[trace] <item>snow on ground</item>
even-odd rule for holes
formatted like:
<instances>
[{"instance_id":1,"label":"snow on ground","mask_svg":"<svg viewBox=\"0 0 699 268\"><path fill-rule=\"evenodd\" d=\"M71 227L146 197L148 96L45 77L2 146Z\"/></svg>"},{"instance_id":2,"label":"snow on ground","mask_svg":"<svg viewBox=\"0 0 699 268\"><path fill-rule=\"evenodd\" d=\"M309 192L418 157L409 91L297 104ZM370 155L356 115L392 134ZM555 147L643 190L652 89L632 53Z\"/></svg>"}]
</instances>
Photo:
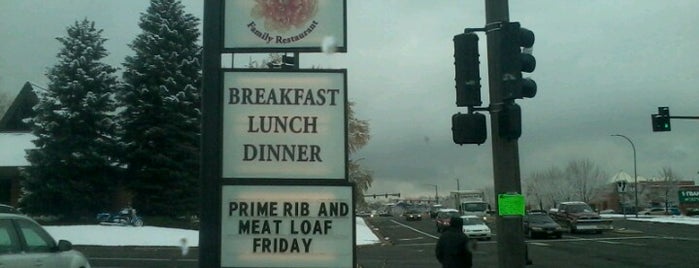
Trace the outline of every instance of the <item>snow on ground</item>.
<instances>
[{"instance_id":1,"label":"snow on ground","mask_svg":"<svg viewBox=\"0 0 699 268\"><path fill-rule=\"evenodd\" d=\"M652 216L644 215L639 215L637 219L634 214L628 214L625 216L627 220L652 222L665 223L690 224L688 225L699 225L699 217L677 216L658 216L650 215ZM600 214L604 218L624 218L624 215L620 214Z\"/></svg>"},{"instance_id":2,"label":"snow on ground","mask_svg":"<svg viewBox=\"0 0 699 268\"><path fill-rule=\"evenodd\" d=\"M182 242L186 240L187 246L198 246L199 242L199 231L193 230L146 226L140 227L118 226L88 225L74 225L70 226L43 226L53 237L57 241L61 239L67 240L76 245L122 246L182 246ZM374 234L366 224L362 218L356 217L356 245L366 245L379 243L381 242Z\"/></svg>"},{"instance_id":3,"label":"snow on ground","mask_svg":"<svg viewBox=\"0 0 699 268\"><path fill-rule=\"evenodd\" d=\"M183 239L186 240L187 246L197 246L199 242L199 236L198 231L172 228L154 227L149 226L139 227L107 226L95 225L77 225L73 226L45 226L45 228L56 240L63 239L70 241L75 245L129 246L182 246ZM634 215L626 215L627 220L699 225L699 217L673 216L640 216L636 219ZM382 242L370 229L362 218L356 217L356 245L368 245L380 243ZM618 214L602 214L602 217L609 218L622 218L625 216Z\"/></svg>"},{"instance_id":4,"label":"snow on ground","mask_svg":"<svg viewBox=\"0 0 699 268\"><path fill-rule=\"evenodd\" d=\"M362 217L356 217L356 241L356 245L367 245L381 243L381 241L366 224Z\"/></svg>"}]
</instances>

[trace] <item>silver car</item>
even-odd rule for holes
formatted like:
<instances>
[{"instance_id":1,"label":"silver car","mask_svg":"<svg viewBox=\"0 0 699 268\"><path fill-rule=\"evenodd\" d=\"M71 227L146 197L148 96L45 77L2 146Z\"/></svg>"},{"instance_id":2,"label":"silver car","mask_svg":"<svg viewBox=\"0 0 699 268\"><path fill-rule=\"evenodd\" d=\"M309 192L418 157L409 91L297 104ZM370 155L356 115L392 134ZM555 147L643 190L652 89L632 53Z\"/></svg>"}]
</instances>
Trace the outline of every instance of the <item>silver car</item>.
<instances>
[{"instance_id":1,"label":"silver car","mask_svg":"<svg viewBox=\"0 0 699 268\"><path fill-rule=\"evenodd\" d=\"M0 267L26 268L33 267L68 268L90 268L90 264L85 256L79 252L72 249L72 245L69 241L61 240L57 242L36 222L27 216L16 214L0 213Z\"/></svg>"}]
</instances>

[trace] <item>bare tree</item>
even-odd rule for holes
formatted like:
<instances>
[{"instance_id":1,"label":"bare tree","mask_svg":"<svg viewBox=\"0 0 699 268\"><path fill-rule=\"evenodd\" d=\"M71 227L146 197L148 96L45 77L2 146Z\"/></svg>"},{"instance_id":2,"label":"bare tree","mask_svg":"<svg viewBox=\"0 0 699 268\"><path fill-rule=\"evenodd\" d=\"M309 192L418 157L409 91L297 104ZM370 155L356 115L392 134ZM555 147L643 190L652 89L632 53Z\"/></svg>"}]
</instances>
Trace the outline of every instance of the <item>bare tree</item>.
<instances>
[{"instance_id":1,"label":"bare tree","mask_svg":"<svg viewBox=\"0 0 699 268\"><path fill-rule=\"evenodd\" d=\"M580 160L570 161L565 170L566 180L573 189L575 196L579 201L588 202L599 196L606 182L607 174L603 171L589 159L584 159Z\"/></svg>"},{"instance_id":2,"label":"bare tree","mask_svg":"<svg viewBox=\"0 0 699 268\"><path fill-rule=\"evenodd\" d=\"M663 167L659 174L660 176L659 186L661 190L659 192L659 198L650 201L657 201L662 200L664 204L666 211L669 211L669 206L670 200L679 200L677 195L678 191L678 184L681 179L679 177L670 167Z\"/></svg>"},{"instance_id":3,"label":"bare tree","mask_svg":"<svg viewBox=\"0 0 699 268\"><path fill-rule=\"evenodd\" d=\"M544 182L538 187L543 187L544 193L542 196L546 199L553 208L559 203L563 201L570 201L573 199L571 195L572 191L570 185L567 184L565 180L565 175L563 171L559 168L555 167L551 167L543 173L543 178Z\"/></svg>"},{"instance_id":4,"label":"bare tree","mask_svg":"<svg viewBox=\"0 0 699 268\"><path fill-rule=\"evenodd\" d=\"M348 147L350 155L354 154L361 148L368 144L370 137L368 121L358 119L355 115L353 108L354 104L353 102L349 102L347 107L348 127ZM348 166L348 176L350 181L355 183L355 200L358 200L358 206L362 206L366 205L363 196L365 191L370 187L373 182L373 173L372 171L362 167L359 162L362 158L357 159L350 159Z\"/></svg>"},{"instance_id":5,"label":"bare tree","mask_svg":"<svg viewBox=\"0 0 699 268\"><path fill-rule=\"evenodd\" d=\"M546 170L538 172L534 172L525 180L524 187L524 191L527 196L527 199L531 201L530 203L538 203L540 209L544 209L554 207L559 203L563 201L569 201L573 199L572 195L572 191L570 186L565 179L565 175L562 170L556 167L552 167Z\"/></svg>"},{"instance_id":6,"label":"bare tree","mask_svg":"<svg viewBox=\"0 0 699 268\"><path fill-rule=\"evenodd\" d=\"M606 182L607 174L599 169L590 159L570 161L564 170L557 167L552 167L544 171L539 171L531 173L529 177L525 180L524 189L530 204L537 204L541 210L550 207L555 207L558 203L566 201L579 201L588 202L600 195Z\"/></svg>"},{"instance_id":7,"label":"bare tree","mask_svg":"<svg viewBox=\"0 0 699 268\"><path fill-rule=\"evenodd\" d=\"M528 204L534 204L538 205L538 209L543 209L545 184L544 179L544 175L540 172L534 172L527 178L523 179L523 191L525 195Z\"/></svg>"}]
</instances>

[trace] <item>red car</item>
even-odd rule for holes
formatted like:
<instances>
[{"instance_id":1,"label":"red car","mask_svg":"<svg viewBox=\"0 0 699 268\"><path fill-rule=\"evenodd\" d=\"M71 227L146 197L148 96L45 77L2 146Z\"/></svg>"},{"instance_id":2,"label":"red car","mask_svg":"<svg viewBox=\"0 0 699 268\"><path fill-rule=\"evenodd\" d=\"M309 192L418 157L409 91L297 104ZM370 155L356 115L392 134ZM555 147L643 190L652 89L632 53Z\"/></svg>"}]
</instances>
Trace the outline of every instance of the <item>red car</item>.
<instances>
[{"instance_id":1,"label":"red car","mask_svg":"<svg viewBox=\"0 0 699 268\"><path fill-rule=\"evenodd\" d=\"M460 213L455 209L440 209L437 213L435 221L437 230L437 232L441 232L445 230L450 224L450 219L453 217L460 217Z\"/></svg>"}]
</instances>

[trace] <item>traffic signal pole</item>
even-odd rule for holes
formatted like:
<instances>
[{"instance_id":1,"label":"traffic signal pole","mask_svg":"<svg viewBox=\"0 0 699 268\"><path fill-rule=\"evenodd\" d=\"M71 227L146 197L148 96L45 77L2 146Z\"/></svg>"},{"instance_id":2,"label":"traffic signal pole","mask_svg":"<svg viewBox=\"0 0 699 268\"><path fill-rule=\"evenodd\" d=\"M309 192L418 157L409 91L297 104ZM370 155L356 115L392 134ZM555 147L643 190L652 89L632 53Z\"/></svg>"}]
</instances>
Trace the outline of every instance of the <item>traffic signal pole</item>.
<instances>
[{"instance_id":1,"label":"traffic signal pole","mask_svg":"<svg viewBox=\"0 0 699 268\"><path fill-rule=\"evenodd\" d=\"M699 119L699 116L670 116L669 107L658 107L658 114L651 114L652 128L653 132L664 132L671 131L671 119Z\"/></svg>"},{"instance_id":2,"label":"traffic signal pole","mask_svg":"<svg viewBox=\"0 0 699 268\"><path fill-rule=\"evenodd\" d=\"M494 182L495 195L501 194L512 193L522 194L521 188L518 145L517 139L510 139L502 138L500 134L500 115L505 105L503 97L503 76L501 65L501 48L498 44L500 41L498 36L489 31L487 37L487 55L488 59L490 104ZM496 218L496 226L499 267L505 268L518 267L525 267L526 263L525 246L521 216L498 216ZM485 0L486 16L486 27L502 22L509 21L508 0Z\"/></svg>"}]
</instances>

